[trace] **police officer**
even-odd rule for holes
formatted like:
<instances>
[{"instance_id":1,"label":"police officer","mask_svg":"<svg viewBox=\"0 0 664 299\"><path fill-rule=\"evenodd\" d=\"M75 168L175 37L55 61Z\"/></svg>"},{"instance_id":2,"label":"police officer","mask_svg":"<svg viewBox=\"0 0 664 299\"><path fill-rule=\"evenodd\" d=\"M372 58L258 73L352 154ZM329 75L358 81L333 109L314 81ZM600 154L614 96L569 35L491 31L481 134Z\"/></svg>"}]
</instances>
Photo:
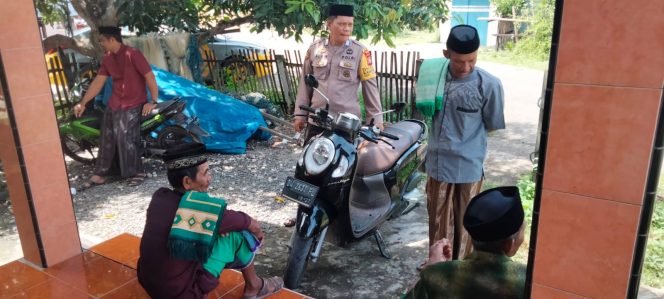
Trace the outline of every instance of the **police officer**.
<instances>
[{"instance_id":1,"label":"police officer","mask_svg":"<svg viewBox=\"0 0 664 299\"><path fill-rule=\"evenodd\" d=\"M376 79L376 73L372 63L371 53L365 46L354 40L350 39L353 29L353 5L333 4L329 10L329 16L326 22L329 32L329 38L321 39L315 42L309 47L304 60L302 73L296 99L294 127L299 133L304 127L307 121L306 112L300 109L300 105L310 106L316 108L324 108L326 104L325 99L304 83L305 74L313 74L319 82L318 89L330 99L329 111L333 116L341 112L349 112L361 118L361 114L358 96L358 88L361 83L366 113L366 122L369 123L374 117L374 124L383 130L382 115L375 116L382 111ZM305 141L322 131L322 129L309 124L305 137Z\"/></svg>"}]
</instances>

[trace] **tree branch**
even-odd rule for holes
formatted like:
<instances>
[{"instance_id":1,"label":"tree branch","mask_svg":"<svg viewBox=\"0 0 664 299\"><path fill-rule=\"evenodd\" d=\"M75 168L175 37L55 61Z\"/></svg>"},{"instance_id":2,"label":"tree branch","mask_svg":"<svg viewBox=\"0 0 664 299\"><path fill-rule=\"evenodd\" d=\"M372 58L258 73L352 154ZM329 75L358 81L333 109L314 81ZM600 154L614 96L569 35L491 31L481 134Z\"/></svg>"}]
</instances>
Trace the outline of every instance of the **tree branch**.
<instances>
[{"instance_id":1,"label":"tree branch","mask_svg":"<svg viewBox=\"0 0 664 299\"><path fill-rule=\"evenodd\" d=\"M73 38L58 34L56 35L50 36L43 41L43 47L45 51L58 48L59 47L71 49L79 53L92 57L97 57L97 53L94 48L90 48L79 45Z\"/></svg>"},{"instance_id":2,"label":"tree branch","mask_svg":"<svg viewBox=\"0 0 664 299\"><path fill-rule=\"evenodd\" d=\"M198 40L200 44L206 43L208 39L217 34L221 34L226 33L226 29L237 26L250 22L254 19L252 15L246 15L248 16L238 17L233 19L229 21L224 21L219 23L214 27L209 30L204 32L200 35Z\"/></svg>"}]
</instances>

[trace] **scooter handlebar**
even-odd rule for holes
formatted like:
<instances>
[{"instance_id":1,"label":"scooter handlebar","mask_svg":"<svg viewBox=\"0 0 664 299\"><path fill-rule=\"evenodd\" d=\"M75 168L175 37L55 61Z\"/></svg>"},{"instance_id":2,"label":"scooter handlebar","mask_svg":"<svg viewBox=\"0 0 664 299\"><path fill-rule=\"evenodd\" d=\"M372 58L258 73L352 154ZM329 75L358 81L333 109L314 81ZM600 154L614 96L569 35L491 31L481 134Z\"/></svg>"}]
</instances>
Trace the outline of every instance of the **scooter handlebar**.
<instances>
[{"instance_id":1,"label":"scooter handlebar","mask_svg":"<svg viewBox=\"0 0 664 299\"><path fill-rule=\"evenodd\" d=\"M382 131L378 134L381 136L385 137L389 139L395 140L399 140L399 137L383 131Z\"/></svg>"},{"instance_id":2,"label":"scooter handlebar","mask_svg":"<svg viewBox=\"0 0 664 299\"><path fill-rule=\"evenodd\" d=\"M316 113L316 110L308 106L302 105L298 106L303 110L311 113Z\"/></svg>"},{"instance_id":3,"label":"scooter handlebar","mask_svg":"<svg viewBox=\"0 0 664 299\"><path fill-rule=\"evenodd\" d=\"M361 131L360 130L359 134L362 138L369 141L373 143L378 143L378 141L374 138L366 134L365 132Z\"/></svg>"}]
</instances>

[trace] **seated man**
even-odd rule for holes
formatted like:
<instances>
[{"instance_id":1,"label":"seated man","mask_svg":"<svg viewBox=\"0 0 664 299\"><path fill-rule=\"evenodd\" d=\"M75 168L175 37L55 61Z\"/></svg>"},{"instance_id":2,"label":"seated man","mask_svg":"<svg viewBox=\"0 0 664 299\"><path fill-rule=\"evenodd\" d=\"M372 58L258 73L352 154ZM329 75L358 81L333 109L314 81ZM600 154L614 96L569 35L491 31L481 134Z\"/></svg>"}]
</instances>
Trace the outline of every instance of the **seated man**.
<instances>
[{"instance_id":1,"label":"seated man","mask_svg":"<svg viewBox=\"0 0 664 299\"><path fill-rule=\"evenodd\" d=\"M524 213L517 187L500 187L484 191L471 200L464 215L463 224L473 240L474 251L463 260L451 260L451 251L449 243L444 239L431 246L432 253L431 259L441 261L437 263L427 265L420 274L420 279L415 286L402 298L523 298L526 272L526 265L514 262L509 258L516 254L524 239Z\"/></svg>"},{"instance_id":2,"label":"seated man","mask_svg":"<svg viewBox=\"0 0 664 299\"><path fill-rule=\"evenodd\" d=\"M225 209L225 200L209 197L206 192L211 182L211 177L205 153L205 146L201 144L189 144L173 148L165 153L164 160L166 164L168 180L173 189L161 188L154 193L147 211L146 222L140 246L140 256L137 269L139 282L152 298L204 298L219 285L219 274L226 267L235 267L241 269L245 281L244 298L262 298L281 289L284 281L280 278L261 278L257 276L253 263L255 244L262 241L263 233L258 222L241 212ZM173 234L181 212L181 199L186 193L188 197L195 196L220 202L217 221L211 224L217 235L207 233L211 240L205 250L201 250L201 243L194 243L188 248L177 241ZM194 254L186 259L175 253L182 249L193 249ZM202 226L191 230L195 233L206 229ZM250 236L256 242L252 245L246 235ZM199 258L202 251L204 258Z\"/></svg>"}]
</instances>

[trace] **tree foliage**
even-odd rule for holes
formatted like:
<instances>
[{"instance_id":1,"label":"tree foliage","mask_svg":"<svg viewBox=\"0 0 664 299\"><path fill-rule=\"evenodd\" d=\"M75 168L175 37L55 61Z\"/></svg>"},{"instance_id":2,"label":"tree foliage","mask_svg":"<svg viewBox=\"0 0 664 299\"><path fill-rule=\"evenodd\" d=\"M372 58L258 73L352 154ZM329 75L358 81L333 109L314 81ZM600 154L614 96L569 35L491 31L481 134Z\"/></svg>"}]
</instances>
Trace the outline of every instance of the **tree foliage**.
<instances>
[{"instance_id":1,"label":"tree foliage","mask_svg":"<svg viewBox=\"0 0 664 299\"><path fill-rule=\"evenodd\" d=\"M110 25L119 25L126 26L140 34L151 32L164 32L179 30L200 34L199 40L203 42L213 35L226 32L231 28L244 24L253 24L252 30L259 31L272 28L285 37L295 36L300 41L304 30L309 28L315 35L324 30L325 15L330 5L339 1L333 0L70 0L77 13L93 28L92 40L97 39L96 30L99 26ZM392 40L403 29L432 29L447 18L448 9L444 1L436 0L367 0L365 1L345 1L355 6L355 25L353 34L358 39L366 39L372 36L372 44L384 39L389 45L393 45ZM99 56L102 52L98 45L77 45L65 37L49 37L45 42L45 48L61 45L72 47L82 52L87 50ZM40 12L54 12L65 0L37 0L37 6ZM57 18L48 18L51 22Z\"/></svg>"},{"instance_id":2,"label":"tree foliage","mask_svg":"<svg viewBox=\"0 0 664 299\"><path fill-rule=\"evenodd\" d=\"M525 33L525 36L516 43L514 50L517 54L529 56L541 60L548 60L551 47L553 28L553 21L555 5L555 0L534 0L531 7L532 15L527 17L530 21L528 28Z\"/></svg>"},{"instance_id":3,"label":"tree foliage","mask_svg":"<svg viewBox=\"0 0 664 299\"><path fill-rule=\"evenodd\" d=\"M515 17L519 15L526 4L527 0L491 0L491 2L495 7L497 16L508 18ZM513 11L517 13L514 15Z\"/></svg>"}]
</instances>

